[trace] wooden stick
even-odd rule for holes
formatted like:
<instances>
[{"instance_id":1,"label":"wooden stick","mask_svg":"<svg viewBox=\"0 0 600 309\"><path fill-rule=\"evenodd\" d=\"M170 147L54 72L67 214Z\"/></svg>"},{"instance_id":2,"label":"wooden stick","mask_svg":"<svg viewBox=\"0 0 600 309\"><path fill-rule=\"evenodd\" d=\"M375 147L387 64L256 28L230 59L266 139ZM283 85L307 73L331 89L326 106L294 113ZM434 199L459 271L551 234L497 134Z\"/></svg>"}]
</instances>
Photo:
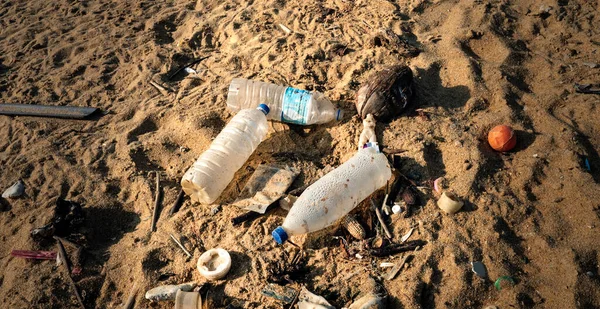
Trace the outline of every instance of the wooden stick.
<instances>
[{"instance_id":1,"label":"wooden stick","mask_svg":"<svg viewBox=\"0 0 600 309\"><path fill-rule=\"evenodd\" d=\"M125 304L123 307L123 309L133 309L135 302L138 290L137 285L137 283L135 283Z\"/></svg>"},{"instance_id":2,"label":"wooden stick","mask_svg":"<svg viewBox=\"0 0 600 309\"><path fill-rule=\"evenodd\" d=\"M77 298L81 308L85 308L82 298L72 277L71 276L71 270L69 265L68 262L66 251L62 243L59 238L55 237L53 237L57 240L57 244L59 255L59 257L67 273L67 276L74 292Z\"/></svg>"},{"instance_id":3,"label":"wooden stick","mask_svg":"<svg viewBox=\"0 0 600 309\"><path fill-rule=\"evenodd\" d=\"M151 227L151 232L157 231L156 230L156 225L159 218L160 210L159 212L160 204L161 191L160 188L160 181L159 172L156 172L156 187L155 202L154 206L153 217Z\"/></svg>"},{"instance_id":4,"label":"wooden stick","mask_svg":"<svg viewBox=\"0 0 600 309\"><path fill-rule=\"evenodd\" d=\"M189 258L192 258L192 256L190 252L171 234L169 234L172 240L184 251Z\"/></svg>"},{"instance_id":5,"label":"wooden stick","mask_svg":"<svg viewBox=\"0 0 600 309\"><path fill-rule=\"evenodd\" d=\"M178 212L183 203L185 195L183 189L180 189L180 190L176 199L171 209L170 210L169 214L171 217L174 213Z\"/></svg>"},{"instance_id":6,"label":"wooden stick","mask_svg":"<svg viewBox=\"0 0 600 309\"><path fill-rule=\"evenodd\" d=\"M370 200L372 205L372 209L373 207L375 211L378 219L386 235L389 239L392 239L392 235L387 226L379 209L376 205L373 199L371 198Z\"/></svg>"},{"instance_id":7,"label":"wooden stick","mask_svg":"<svg viewBox=\"0 0 600 309\"><path fill-rule=\"evenodd\" d=\"M157 83L153 81L148 82L154 87L164 96L168 96L168 92L167 89Z\"/></svg>"}]
</instances>

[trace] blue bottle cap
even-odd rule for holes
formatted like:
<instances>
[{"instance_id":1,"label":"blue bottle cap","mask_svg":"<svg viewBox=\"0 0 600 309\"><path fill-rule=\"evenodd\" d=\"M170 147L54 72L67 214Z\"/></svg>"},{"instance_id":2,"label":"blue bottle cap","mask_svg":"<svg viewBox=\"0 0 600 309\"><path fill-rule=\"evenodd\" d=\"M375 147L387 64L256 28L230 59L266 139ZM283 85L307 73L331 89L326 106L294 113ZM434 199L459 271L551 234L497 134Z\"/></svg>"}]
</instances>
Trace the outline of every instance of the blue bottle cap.
<instances>
[{"instance_id":1,"label":"blue bottle cap","mask_svg":"<svg viewBox=\"0 0 600 309\"><path fill-rule=\"evenodd\" d=\"M272 235L275 240L278 244L282 244L286 241L288 240L288 236L285 230L280 226L278 226L274 231L273 229Z\"/></svg>"},{"instance_id":2,"label":"blue bottle cap","mask_svg":"<svg viewBox=\"0 0 600 309\"><path fill-rule=\"evenodd\" d=\"M336 115L336 121L340 121L343 116L343 111L340 109L338 109Z\"/></svg>"},{"instance_id":3,"label":"blue bottle cap","mask_svg":"<svg viewBox=\"0 0 600 309\"><path fill-rule=\"evenodd\" d=\"M269 107L265 104L261 104L256 108L262 111L266 116L270 111Z\"/></svg>"}]
</instances>

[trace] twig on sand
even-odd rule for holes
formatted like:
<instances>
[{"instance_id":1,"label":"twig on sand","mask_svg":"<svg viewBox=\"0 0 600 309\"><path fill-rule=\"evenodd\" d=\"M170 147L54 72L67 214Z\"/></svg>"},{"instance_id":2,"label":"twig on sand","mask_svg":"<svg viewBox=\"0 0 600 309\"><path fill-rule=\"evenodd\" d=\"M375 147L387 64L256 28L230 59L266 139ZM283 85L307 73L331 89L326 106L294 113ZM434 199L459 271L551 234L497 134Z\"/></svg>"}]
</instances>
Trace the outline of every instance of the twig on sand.
<instances>
[{"instance_id":1,"label":"twig on sand","mask_svg":"<svg viewBox=\"0 0 600 309\"><path fill-rule=\"evenodd\" d=\"M148 82L154 87L164 96L168 96L168 90L164 87L153 81Z\"/></svg>"},{"instance_id":2,"label":"twig on sand","mask_svg":"<svg viewBox=\"0 0 600 309\"><path fill-rule=\"evenodd\" d=\"M183 202L185 195L185 194L182 188L180 190L176 199L171 209L170 210L169 215L171 216L177 212L178 212L183 203Z\"/></svg>"},{"instance_id":3,"label":"twig on sand","mask_svg":"<svg viewBox=\"0 0 600 309\"><path fill-rule=\"evenodd\" d=\"M380 210L376 205L373 199L372 198L370 199L372 207L375 211L378 219L386 235L389 239L392 239L392 235L384 221L383 217Z\"/></svg>"},{"instance_id":4,"label":"twig on sand","mask_svg":"<svg viewBox=\"0 0 600 309\"><path fill-rule=\"evenodd\" d=\"M123 309L133 309L135 302L138 290L137 285L137 281L132 288L130 292L129 296L126 302L123 307Z\"/></svg>"},{"instance_id":5,"label":"twig on sand","mask_svg":"<svg viewBox=\"0 0 600 309\"><path fill-rule=\"evenodd\" d=\"M160 206L161 191L160 184L160 174L157 170L156 175L156 190L154 208L153 213L153 217L151 227L151 232L157 231L156 230L156 225L159 218L160 210L159 212Z\"/></svg>"},{"instance_id":6,"label":"twig on sand","mask_svg":"<svg viewBox=\"0 0 600 309\"><path fill-rule=\"evenodd\" d=\"M64 247L61 241L58 237L54 237L57 242L57 245L59 254L59 258L64 266L65 269L67 273L67 277L79 303L81 308L85 308L82 298L72 277L71 276L71 270L68 261L65 248Z\"/></svg>"},{"instance_id":7,"label":"twig on sand","mask_svg":"<svg viewBox=\"0 0 600 309\"><path fill-rule=\"evenodd\" d=\"M174 235L170 234L169 234L171 238L185 253L189 258L192 258L192 254L182 245L180 241L178 241L176 237Z\"/></svg>"}]
</instances>

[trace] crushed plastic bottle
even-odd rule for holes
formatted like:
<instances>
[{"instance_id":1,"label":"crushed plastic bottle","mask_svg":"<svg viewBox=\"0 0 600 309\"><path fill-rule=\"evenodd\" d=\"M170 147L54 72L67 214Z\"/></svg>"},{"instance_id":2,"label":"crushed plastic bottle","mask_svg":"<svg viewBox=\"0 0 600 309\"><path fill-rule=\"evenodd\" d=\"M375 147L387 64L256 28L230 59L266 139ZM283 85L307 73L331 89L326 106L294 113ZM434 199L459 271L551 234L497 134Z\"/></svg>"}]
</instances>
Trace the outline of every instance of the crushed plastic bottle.
<instances>
[{"instance_id":1,"label":"crushed plastic bottle","mask_svg":"<svg viewBox=\"0 0 600 309\"><path fill-rule=\"evenodd\" d=\"M260 103L265 103L270 107L271 112L267 117L272 120L303 125L320 124L342 119L342 110L336 109L329 99L319 92L311 92L304 90L257 81L240 78L236 78L231 81L227 98L227 103L228 109L235 112L245 108L254 108Z\"/></svg>"},{"instance_id":2,"label":"crushed plastic bottle","mask_svg":"<svg viewBox=\"0 0 600 309\"><path fill-rule=\"evenodd\" d=\"M391 177L391 169L385 155L379 152L377 147L367 143L368 147L360 150L349 160L320 179L306 189L293 205L283 223L273 231L272 235L277 243L282 244L292 235L298 235L316 231L328 227L347 214L366 198L378 189L384 186Z\"/></svg>"},{"instance_id":3,"label":"crushed plastic bottle","mask_svg":"<svg viewBox=\"0 0 600 309\"><path fill-rule=\"evenodd\" d=\"M243 109L235 115L211 144L208 150L203 153L184 175L181 181L182 188L186 194L190 195L192 201L199 201L210 205L217 199L233 178L236 171L240 169L266 136L268 128L266 116L269 112L269 107L262 103L255 109Z\"/></svg>"}]
</instances>

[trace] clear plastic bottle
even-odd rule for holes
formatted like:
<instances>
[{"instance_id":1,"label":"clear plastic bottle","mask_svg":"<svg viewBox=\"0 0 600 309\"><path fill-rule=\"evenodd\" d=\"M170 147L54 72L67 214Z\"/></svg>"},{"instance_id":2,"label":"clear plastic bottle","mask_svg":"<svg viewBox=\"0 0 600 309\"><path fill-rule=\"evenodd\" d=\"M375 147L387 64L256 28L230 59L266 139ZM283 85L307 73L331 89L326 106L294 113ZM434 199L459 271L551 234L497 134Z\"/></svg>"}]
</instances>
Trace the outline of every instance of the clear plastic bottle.
<instances>
[{"instance_id":1,"label":"clear plastic bottle","mask_svg":"<svg viewBox=\"0 0 600 309\"><path fill-rule=\"evenodd\" d=\"M267 118L272 120L303 125L320 124L329 122L333 120L340 120L342 116L341 110L335 108L333 104L320 92L311 92L294 88L240 78L234 78L230 85L227 100L228 109L234 112L246 108L254 108L260 103L265 103L270 107L271 111Z\"/></svg>"},{"instance_id":2,"label":"clear plastic bottle","mask_svg":"<svg viewBox=\"0 0 600 309\"><path fill-rule=\"evenodd\" d=\"M213 203L219 196L233 178L236 171L240 169L266 136L268 128L266 116L269 112L269 108L264 104L260 104L257 109L244 109L238 112L229 122L215 139L210 146L185 173L181 181L182 189L191 197L192 201L197 201L208 204Z\"/></svg>"},{"instance_id":3,"label":"clear plastic bottle","mask_svg":"<svg viewBox=\"0 0 600 309\"><path fill-rule=\"evenodd\" d=\"M359 150L352 158L317 181L306 189L293 205L281 226L277 227L272 234L277 243L282 244L292 235L298 235L316 231L328 227L347 214L366 198L378 189L384 186L391 177L391 169L387 159L375 146Z\"/></svg>"}]
</instances>

